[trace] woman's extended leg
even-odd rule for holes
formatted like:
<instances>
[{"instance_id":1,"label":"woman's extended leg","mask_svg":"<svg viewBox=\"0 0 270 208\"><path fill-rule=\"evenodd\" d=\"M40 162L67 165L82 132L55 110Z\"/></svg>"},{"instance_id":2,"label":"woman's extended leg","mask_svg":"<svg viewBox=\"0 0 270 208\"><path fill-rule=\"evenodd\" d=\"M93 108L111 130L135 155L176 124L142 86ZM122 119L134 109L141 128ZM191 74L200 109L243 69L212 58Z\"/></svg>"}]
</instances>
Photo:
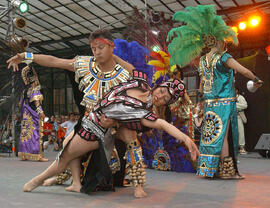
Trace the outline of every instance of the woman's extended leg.
<instances>
[{"instance_id":1,"label":"woman's extended leg","mask_svg":"<svg viewBox=\"0 0 270 208\"><path fill-rule=\"evenodd\" d=\"M83 139L78 135L76 134L73 139L62 154L60 161L59 159L59 164L57 167L57 161L55 161L43 172L39 175L35 177L27 183L24 186L23 190L27 192L31 191L42 184L45 180L55 175L64 171L69 163L71 161L85 154L90 151L94 150L98 148L98 143L96 140L95 142L91 141L87 141Z\"/></svg>"}]
</instances>

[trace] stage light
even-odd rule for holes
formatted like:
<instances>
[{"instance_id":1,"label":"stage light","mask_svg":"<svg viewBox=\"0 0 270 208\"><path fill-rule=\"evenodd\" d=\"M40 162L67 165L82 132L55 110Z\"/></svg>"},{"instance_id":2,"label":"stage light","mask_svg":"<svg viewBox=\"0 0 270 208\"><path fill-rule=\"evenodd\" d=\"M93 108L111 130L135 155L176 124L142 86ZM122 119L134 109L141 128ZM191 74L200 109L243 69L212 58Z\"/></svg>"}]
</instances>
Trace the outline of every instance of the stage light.
<instances>
[{"instance_id":1,"label":"stage light","mask_svg":"<svg viewBox=\"0 0 270 208\"><path fill-rule=\"evenodd\" d=\"M29 10L29 6L27 2L25 1L18 0L14 0L10 3L15 7L18 7L20 12L23 13L28 12Z\"/></svg>"},{"instance_id":2,"label":"stage light","mask_svg":"<svg viewBox=\"0 0 270 208\"><path fill-rule=\"evenodd\" d=\"M150 31L156 36L158 36L159 32L160 31L152 30Z\"/></svg>"},{"instance_id":3,"label":"stage light","mask_svg":"<svg viewBox=\"0 0 270 208\"><path fill-rule=\"evenodd\" d=\"M28 12L29 11L29 7L28 3L24 1L24 2L21 3L19 7L20 12L23 13Z\"/></svg>"},{"instance_id":4,"label":"stage light","mask_svg":"<svg viewBox=\"0 0 270 208\"><path fill-rule=\"evenodd\" d=\"M158 52L159 50L160 52L160 49L158 45L154 45L153 47L152 45L152 51Z\"/></svg>"},{"instance_id":5,"label":"stage light","mask_svg":"<svg viewBox=\"0 0 270 208\"><path fill-rule=\"evenodd\" d=\"M238 28L235 26L231 27L231 28L236 34L238 32Z\"/></svg>"},{"instance_id":6,"label":"stage light","mask_svg":"<svg viewBox=\"0 0 270 208\"><path fill-rule=\"evenodd\" d=\"M152 11L151 14L151 21L155 24L159 23L161 19L160 14L160 13L156 11Z\"/></svg>"},{"instance_id":7,"label":"stage light","mask_svg":"<svg viewBox=\"0 0 270 208\"><path fill-rule=\"evenodd\" d=\"M240 22L239 25L239 29L241 30L245 30L246 28L246 22Z\"/></svg>"},{"instance_id":8,"label":"stage light","mask_svg":"<svg viewBox=\"0 0 270 208\"><path fill-rule=\"evenodd\" d=\"M261 17L259 16L253 16L255 17L251 17L249 21L250 25L253 27L254 27L258 26L261 20Z\"/></svg>"},{"instance_id":9,"label":"stage light","mask_svg":"<svg viewBox=\"0 0 270 208\"><path fill-rule=\"evenodd\" d=\"M268 55L270 55L270 45L268 45L265 49Z\"/></svg>"},{"instance_id":10,"label":"stage light","mask_svg":"<svg viewBox=\"0 0 270 208\"><path fill-rule=\"evenodd\" d=\"M26 23L25 19L18 17L13 19L13 23L17 28L24 29L26 27Z\"/></svg>"}]
</instances>

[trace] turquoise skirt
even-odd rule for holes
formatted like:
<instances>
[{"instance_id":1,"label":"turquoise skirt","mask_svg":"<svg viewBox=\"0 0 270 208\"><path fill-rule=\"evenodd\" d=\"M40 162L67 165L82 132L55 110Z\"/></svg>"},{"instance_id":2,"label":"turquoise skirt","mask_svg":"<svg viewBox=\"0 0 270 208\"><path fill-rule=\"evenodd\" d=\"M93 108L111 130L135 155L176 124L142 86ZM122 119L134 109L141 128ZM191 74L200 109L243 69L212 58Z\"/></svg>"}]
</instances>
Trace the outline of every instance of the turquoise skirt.
<instances>
[{"instance_id":1,"label":"turquoise skirt","mask_svg":"<svg viewBox=\"0 0 270 208\"><path fill-rule=\"evenodd\" d=\"M204 117L202 131L201 139L199 149L201 155L198 160L197 175L212 177L217 173L218 166L219 164L221 151L223 146L224 139L226 134L226 129L230 120L230 126L232 134L232 139L228 134L228 141L233 141L229 143L229 147L233 148L233 155L229 155L236 157L238 153L238 130L237 117L236 104L234 98L223 98L225 99L211 100L206 100L206 103L204 111Z\"/></svg>"}]
</instances>

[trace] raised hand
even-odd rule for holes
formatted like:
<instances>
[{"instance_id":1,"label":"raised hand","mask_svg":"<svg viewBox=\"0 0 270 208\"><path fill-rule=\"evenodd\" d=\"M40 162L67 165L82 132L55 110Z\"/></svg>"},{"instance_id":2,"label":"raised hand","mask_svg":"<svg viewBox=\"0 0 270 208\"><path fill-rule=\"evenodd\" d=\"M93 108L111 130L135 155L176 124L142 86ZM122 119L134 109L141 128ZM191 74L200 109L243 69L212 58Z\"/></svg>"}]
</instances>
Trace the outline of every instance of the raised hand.
<instances>
[{"instance_id":1,"label":"raised hand","mask_svg":"<svg viewBox=\"0 0 270 208\"><path fill-rule=\"evenodd\" d=\"M13 71L19 71L18 64L20 64L24 59L24 53L19 53L9 59L7 60L8 66L8 70L11 66L13 67Z\"/></svg>"},{"instance_id":2,"label":"raised hand","mask_svg":"<svg viewBox=\"0 0 270 208\"><path fill-rule=\"evenodd\" d=\"M257 81L259 82L254 82L254 86L257 88L261 87L263 85L263 81L261 80Z\"/></svg>"}]
</instances>

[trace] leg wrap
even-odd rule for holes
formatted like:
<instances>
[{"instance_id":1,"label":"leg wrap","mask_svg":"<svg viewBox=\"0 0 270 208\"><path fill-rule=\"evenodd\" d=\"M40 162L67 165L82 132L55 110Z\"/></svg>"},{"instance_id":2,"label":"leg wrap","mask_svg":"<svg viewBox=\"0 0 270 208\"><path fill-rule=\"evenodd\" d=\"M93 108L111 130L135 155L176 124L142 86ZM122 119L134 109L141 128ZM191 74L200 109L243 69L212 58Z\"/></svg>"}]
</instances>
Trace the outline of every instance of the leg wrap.
<instances>
[{"instance_id":1,"label":"leg wrap","mask_svg":"<svg viewBox=\"0 0 270 208\"><path fill-rule=\"evenodd\" d=\"M146 181L146 175L144 161L142 153L142 149L138 141L136 140L133 141L126 144L127 148L125 158L127 161L127 166L130 170L130 174L129 175L131 180L133 184L133 186L137 187L139 185L144 186L144 185Z\"/></svg>"},{"instance_id":2,"label":"leg wrap","mask_svg":"<svg viewBox=\"0 0 270 208\"><path fill-rule=\"evenodd\" d=\"M219 177L224 178L230 178L236 175L236 171L234 165L234 163L232 157L224 157L226 158L222 158L224 159L220 161L219 166Z\"/></svg>"},{"instance_id":3,"label":"leg wrap","mask_svg":"<svg viewBox=\"0 0 270 208\"><path fill-rule=\"evenodd\" d=\"M118 153L115 147L114 148L112 151L112 154L111 159L109 163L110 168L113 174L114 174L118 171L120 171L120 159L118 155Z\"/></svg>"},{"instance_id":4,"label":"leg wrap","mask_svg":"<svg viewBox=\"0 0 270 208\"><path fill-rule=\"evenodd\" d=\"M66 171L61 173L56 176L56 183L60 185L69 180L72 175L70 170L69 167Z\"/></svg>"}]
</instances>

